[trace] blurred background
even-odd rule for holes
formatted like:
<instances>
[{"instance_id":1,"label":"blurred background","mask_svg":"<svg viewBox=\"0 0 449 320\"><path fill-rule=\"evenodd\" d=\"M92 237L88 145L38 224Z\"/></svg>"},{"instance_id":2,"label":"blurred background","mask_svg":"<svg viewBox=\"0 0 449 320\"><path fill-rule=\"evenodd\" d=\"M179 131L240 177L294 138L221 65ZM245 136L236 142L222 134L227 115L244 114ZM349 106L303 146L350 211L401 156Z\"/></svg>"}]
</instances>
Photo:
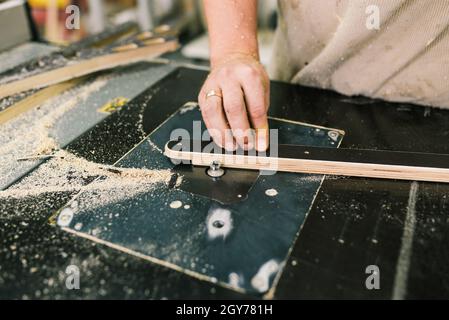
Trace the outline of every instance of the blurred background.
<instances>
[{"instance_id":1,"label":"blurred background","mask_svg":"<svg viewBox=\"0 0 449 320\"><path fill-rule=\"evenodd\" d=\"M207 34L203 12L202 1L198 0L29 0L28 4L40 38L55 44L65 45L79 41L86 37L103 32L108 29L127 23L136 23L141 30L149 30L161 25L168 25L175 29L183 46L181 52L186 58L208 60L208 49ZM277 0L264 0L259 2L259 37L262 62L267 63L270 57L272 40L277 18ZM71 5L76 5L80 11L80 28L71 30L65 27L66 20L70 13L66 9Z\"/></svg>"}]
</instances>

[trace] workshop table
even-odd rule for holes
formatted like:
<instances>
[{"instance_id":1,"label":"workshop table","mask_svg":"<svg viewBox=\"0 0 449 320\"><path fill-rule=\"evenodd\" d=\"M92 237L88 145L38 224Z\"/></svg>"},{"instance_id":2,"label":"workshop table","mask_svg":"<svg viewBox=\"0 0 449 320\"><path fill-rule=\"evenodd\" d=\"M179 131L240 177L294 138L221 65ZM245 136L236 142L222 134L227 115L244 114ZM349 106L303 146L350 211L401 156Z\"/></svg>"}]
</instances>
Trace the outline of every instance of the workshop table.
<instances>
[{"instance_id":1,"label":"workshop table","mask_svg":"<svg viewBox=\"0 0 449 320\"><path fill-rule=\"evenodd\" d=\"M404 298L449 298L449 268L447 248L449 237L448 195L449 185L443 184L356 178L326 177L298 237L276 289L274 299L319 298L373 298L377 299ZM67 233L48 223L48 219L72 197L74 193L60 192L55 194L49 193L23 200L9 200L0 202L0 298L150 298L154 299L199 298L258 298L258 295L245 295L209 282L198 280L180 272L134 257L113 249ZM351 98L329 91L273 82L272 86L270 115L326 127L343 129L346 134L340 147L437 153L449 153L449 111L400 103L396 104L360 97ZM148 135L187 101L194 101L208 72L186 68L177 68L118 111L109 116L66 147L70 151L89 160L112 165L142 140L138 125L143 116L143 131ZM67 290L65 286L65 268L70 264L79 265L81 274L81 290ZM371 265L378 266L380 274L380 290L368 290L365 284L367 277L366 268Z\"/></svg>"}]
</instances>

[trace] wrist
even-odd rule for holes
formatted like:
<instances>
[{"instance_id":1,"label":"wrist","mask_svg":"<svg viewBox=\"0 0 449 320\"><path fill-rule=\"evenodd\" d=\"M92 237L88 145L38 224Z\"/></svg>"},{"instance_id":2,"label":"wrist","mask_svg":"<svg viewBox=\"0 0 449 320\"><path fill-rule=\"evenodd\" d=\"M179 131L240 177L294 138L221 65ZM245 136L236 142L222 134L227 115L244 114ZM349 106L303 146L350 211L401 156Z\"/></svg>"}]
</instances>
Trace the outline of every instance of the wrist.
<instances>
[{"instance_id":1,"label":"wrist","mask_svg":"<svg viewBox=\"0 0 449 320\"><path fill-rule=\"evenodd\" d=\"M230 52L222 53L219 55L212 55L211 58L211 67L212 69L220 66L229 62L236 60L247 60L258 63L260 62L259 57L259 55L257 51L232 51Z\"/></svg>"}]
</instances>

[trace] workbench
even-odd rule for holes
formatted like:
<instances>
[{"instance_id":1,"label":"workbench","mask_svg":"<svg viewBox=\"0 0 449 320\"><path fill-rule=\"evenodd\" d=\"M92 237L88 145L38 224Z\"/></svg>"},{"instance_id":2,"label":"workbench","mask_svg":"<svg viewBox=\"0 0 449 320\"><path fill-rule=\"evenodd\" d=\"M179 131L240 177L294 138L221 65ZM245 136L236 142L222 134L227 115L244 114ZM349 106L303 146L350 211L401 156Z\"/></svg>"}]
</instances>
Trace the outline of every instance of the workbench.
<instances>
[{"instance_id":1,"label":"workbench","mask_svg":"<svg viewBox=\"0 0 449 320\"><path fill-rule=\"evenodd\" d=\"M419 183L358 178L326 177L303 224L275 290L274 299L322 298L355 299L449 298L449 287L447 242L449 235L448 202L449 184ZM0 205L0 237L1 245L0 298L135 298L139 299L216 298L261 298L256 294L244 294L131 255L68 233L49 223L49 219L74 196L74 192L57 192L21 199L2 201ZM350 98L328 91L272 82L270 116L308 123L329 128L337 128L346 131L341 147L352 148L408 151L449 154L449 111L404 104L393 104L361 97ZM183 67L172 67L164 77L141 93L118 111L98 120L93 127L83 126L81 135L73 134L64 148L88 160L106 164L115 163L142 141L142 136L150 134L186 102L195 100L207 72ZM67 290L64 284L66 267L70 264L79 265L81 276L81 290ZM368 265L377 265L380 271L380 290L368 290L365 285Z\"/></svg>"}]
</instances>

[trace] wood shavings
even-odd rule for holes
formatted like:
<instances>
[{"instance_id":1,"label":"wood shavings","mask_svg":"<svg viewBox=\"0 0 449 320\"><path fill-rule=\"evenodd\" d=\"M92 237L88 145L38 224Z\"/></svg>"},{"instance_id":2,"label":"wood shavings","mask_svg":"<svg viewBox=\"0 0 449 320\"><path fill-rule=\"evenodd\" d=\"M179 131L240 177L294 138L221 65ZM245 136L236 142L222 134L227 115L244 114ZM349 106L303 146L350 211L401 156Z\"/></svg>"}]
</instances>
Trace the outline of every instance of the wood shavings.
<instances>
[{"instance_id":1,"label":"wood shavings","mask_svg":"<svg viewBox=\"0 0 449 320\"><path fill-rule=\"evenodd\" d=\"M109 77L103 76L86 85L82 85L68 91L29 111L6 123L0 127L0 157L2 160L0 163L0 186L5 185L15 177L17 172L22 172L30 167L30 163L17 161L19 158L37 155L49 154L60 147L56 138L52 136L52 130L61 118L71 110L84 101L93 93L101 89L108 82Z\"/></svg>"},{"instance_id":2,"label":"wood shavings","mask_svg":"<svg viewBox=\"0 0 449 320\"><path fill-rule=\"evenodd\" d=\"M130 198L138 194L152 190L158 184L168 184L171 178L171 174L170 170L154 170L135 168L123 168L100 164L88 161L65 151L61 150L55 153L55 158L42 165L34 172L19 183L4 191L0 191L0 199L5 198L23 198L47 193L84 191L82 198L84 203L88 206L101 206L121 200Z\"/></svg>"},{"instance_id":3,"label":"wood shavings","mask_svg":"<svg viewBox=\"0 0 449 320\"><path fill-rule=\"evenodd\" d=\"M99 90L107 83L107 79L104 78L99 80L92 83L83 90L79 94L65 102L47 114L39 121L35 127L38 139L40 140L40 144L38 146L34 151L35 154L47 154L55 150L59 147L57 142L54 138L50 136L49 131L56 123L62 116L75 107L81 102L85 101L89 96L91 94Z\"/></svg>"}]
</instances>

